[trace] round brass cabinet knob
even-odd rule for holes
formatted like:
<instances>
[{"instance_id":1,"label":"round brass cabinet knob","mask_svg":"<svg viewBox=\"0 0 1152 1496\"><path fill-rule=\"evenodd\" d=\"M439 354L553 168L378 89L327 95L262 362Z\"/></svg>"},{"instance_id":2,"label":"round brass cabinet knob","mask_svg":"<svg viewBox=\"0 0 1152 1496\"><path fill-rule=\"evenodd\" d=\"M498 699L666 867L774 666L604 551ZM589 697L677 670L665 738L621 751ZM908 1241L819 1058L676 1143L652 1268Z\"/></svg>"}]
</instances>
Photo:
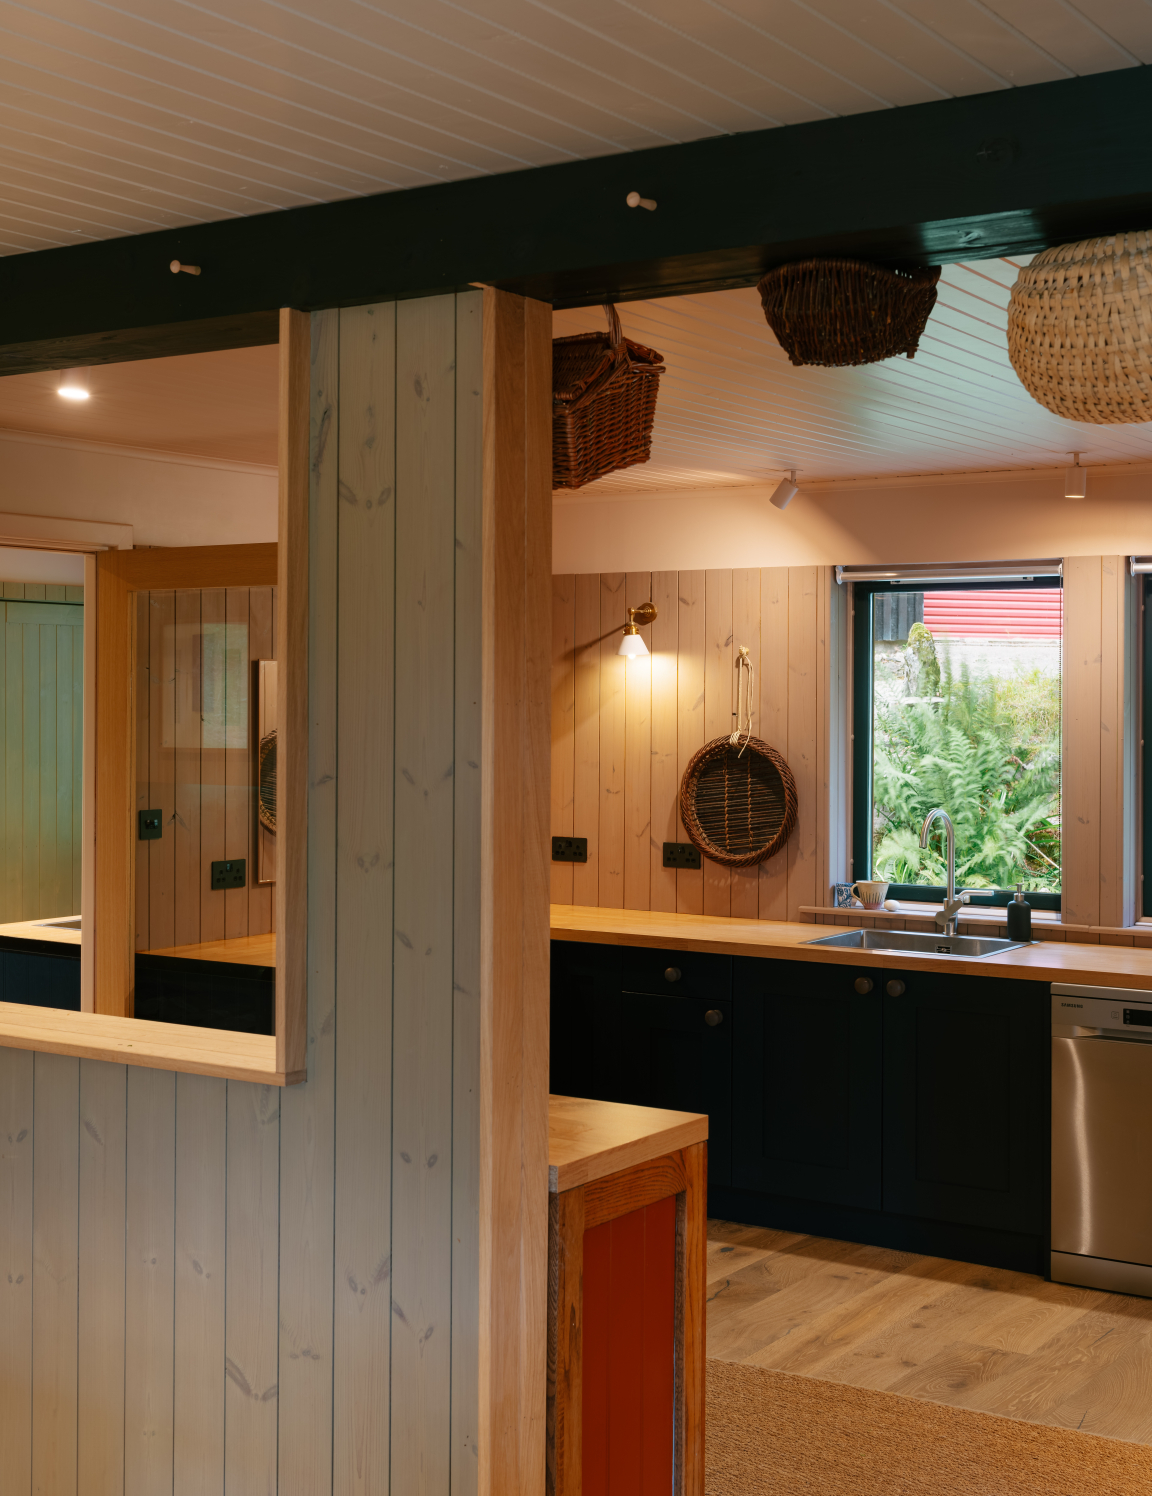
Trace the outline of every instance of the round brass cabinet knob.
<instances>
[{"instance_id":1,"label":"round brass cabinet knob","mask_svg":"<svg viewBox=\"0 0 1152 1496\"><path fill-rule=\"evenodd\" d=\"M854 987L856 992L861 995L866 995L872 991L874 984L872 979L861 977L854 980Z\"/></svg>"},{"instance_id":2,"label":"round brass cabinet knob","mask_svg":"<svg viewBox=\"0 0 1152 1496\"><path fill-rule=\"evenodd\" d=\"M718 1009L711 1009L706 1012L704 1016L704 1021L710 1026L714 1027L720 1024L724 1021L724 1015L722 1011Z\"/></svg>"},{"instance_id":3,"label":"round brass cabinet knob","mask_svg":"<svg viewBox=\"0 0 1152 1496\"><path fill-rule=\"evenodd\" d=\"M886 991L888 995L894 998L903 995L906 989L904 981L893 979L886 984Z\"/></svg>"},{"instance_id":4,"label":"round brass cabinet knob","mask_svg":"<svg viewBox=\"0 0 1152 1496\"><path fill-rule=\"evenodd\" d=\"M665 979L670 982L676 982L680 980L682 974L680 969L671 965L664 972Z\"/></svg>"}]
</instances>

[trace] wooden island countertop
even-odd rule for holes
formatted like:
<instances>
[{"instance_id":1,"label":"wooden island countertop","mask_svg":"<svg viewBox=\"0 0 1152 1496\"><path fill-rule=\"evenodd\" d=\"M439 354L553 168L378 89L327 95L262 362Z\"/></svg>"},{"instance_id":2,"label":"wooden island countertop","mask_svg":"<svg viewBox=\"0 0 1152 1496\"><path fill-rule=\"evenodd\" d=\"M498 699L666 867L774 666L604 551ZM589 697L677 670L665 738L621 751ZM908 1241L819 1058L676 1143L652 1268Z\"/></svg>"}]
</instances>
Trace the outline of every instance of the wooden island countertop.
<instances>
[{"instance_id":1,"label":"wooden island countertop","mask_svg":"<svg viewBox=\"0 0 1152 1496\"><path fill-rule=\"evenodd\" d=\"M566 1191L647 1162L693 1144L708 1140L708 1119L705 1115L552 1095L549 1099L549 1192Z\"/></svg>"},{"instance_id":2,"label":"wooden island countertop","mask_svg":"<svg viewBox=\"0 0 1152 1496\"><path fill-rule=\"evenodd\" d=\"M737 918L575 906L551 905L551 939L556 940L683 950L770 959L783 959L877 968L904 966L951 974L1135 988L1152 988L1152 951L1126 946L1040 940L1020 949L978 959L927 956L812 945L808 942L839 932L831 926Z\"/></svg>"}]
</instances>

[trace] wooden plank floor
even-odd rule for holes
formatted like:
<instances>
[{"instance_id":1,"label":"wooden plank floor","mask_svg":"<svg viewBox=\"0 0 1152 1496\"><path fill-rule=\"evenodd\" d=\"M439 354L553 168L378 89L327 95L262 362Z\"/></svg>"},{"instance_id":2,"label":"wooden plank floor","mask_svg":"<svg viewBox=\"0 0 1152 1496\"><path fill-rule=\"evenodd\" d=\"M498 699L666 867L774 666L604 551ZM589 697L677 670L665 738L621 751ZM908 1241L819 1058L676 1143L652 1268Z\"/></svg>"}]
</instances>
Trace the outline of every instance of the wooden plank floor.
<instances>
[{"instance_id":1,"label":"wooden plank floor","mask_svg":"<svg viewBox=\"0 0 1152 1496\"><path fill-rule=\"evenodd\" d=\"M709 1222L707 1354L710 1358L754 1364L866 1388L884 1390L970 1409L1144 1443L1152 1443L1152 1301L1051 1283L1032 1275L714 1220Z\"/></svg>"}]
</instances>

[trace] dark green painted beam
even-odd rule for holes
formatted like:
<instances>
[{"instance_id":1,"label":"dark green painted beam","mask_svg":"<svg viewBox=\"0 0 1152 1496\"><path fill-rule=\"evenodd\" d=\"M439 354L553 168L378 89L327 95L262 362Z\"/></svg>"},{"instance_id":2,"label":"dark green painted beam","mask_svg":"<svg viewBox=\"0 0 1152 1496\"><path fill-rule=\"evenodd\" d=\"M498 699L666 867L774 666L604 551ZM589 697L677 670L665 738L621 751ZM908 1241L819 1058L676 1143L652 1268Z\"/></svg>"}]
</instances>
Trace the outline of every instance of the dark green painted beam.
<instances>
[{"instance_id":1,"label":"dark green painted beam","mask_svg":"<svg viewBox=\"0 0 1152 1496\"><path fill-rule=\"evenodd\" d=\"M0 262L0 371L192 351L209 333L193 324L216 322L215 346L272 340L271 312L281 305L312 308L451 291L475 282L492 283L565 306L751 284L769 266L814 255L847 255L907 266L1030 252L1062 240L1152 225L1152 69L1142 68L746 134L6 258ZM624 197L634 188L660 204L655 212L627 208ZM173 258L203 266L200 277L169 273Z\"/></svg>"}]
</instances>

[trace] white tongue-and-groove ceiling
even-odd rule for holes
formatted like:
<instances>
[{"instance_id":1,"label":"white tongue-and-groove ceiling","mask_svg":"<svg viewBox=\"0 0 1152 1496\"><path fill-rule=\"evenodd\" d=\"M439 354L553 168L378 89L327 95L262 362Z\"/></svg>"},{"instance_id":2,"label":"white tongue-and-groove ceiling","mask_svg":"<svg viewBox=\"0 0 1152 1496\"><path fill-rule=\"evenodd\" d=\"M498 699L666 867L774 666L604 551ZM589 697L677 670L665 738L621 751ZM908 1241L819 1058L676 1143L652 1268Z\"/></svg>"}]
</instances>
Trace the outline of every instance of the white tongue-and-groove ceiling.
<instances>
[{"instance_id":1,"label":"white tongue-and-groove ceiling","mask_svg":"<svg viewBox=\"0 0 1152 1496\"><path fill-rule=\"evenodd\" d=\"M944 267L937 300L914 359L899 357L859 368L793 367L766 324L755 288L626 303L619 308L626 337L661 352L667 364L660 384L651 461L558 496L567 500L770 482L794 467L804 483L855 478L1066 466L1076 450L1086 465L1152 461L1152 423L1107 426L1073 422L1050 414L1027 393L1014 372L1007 353L1007 309L1011 287L1024 260L994 259ZM554 333L559 336L606 328L604 313L596 307L555 312Z\"/></svg>"},{"instance_id":2,"label":"white tongue-and-groove ceiling","mask_svg":"<svg viewBox=\"0 0 1152 1496\"><path fill-rule=\"evenodd\" d=\"M539 0L197 0L0 0L0 256L696 139L918 103L1152 62L1152 4L1147 0L586 0L562 6ZM764 322L753 289L632 303L622 307L627 334L666 355L652 462L563 498L763 482L794 466L804 480L1063 464L1079 448L1089 464L1152 459L1152 427L1083 427L1048 415L1022 390L1006 359L1005 308L1016 265L995 261L947 267L918 358L850 370L792 369ZM49 375L0 379L0 428L266 463L275 457L273 349L94 369L91 404L64 412ZM604 325L598 308L556 313L556 335Z\"/></svg>"},{"instance_id":3,"label":"white tongue-and-groove ceiling","mask_svg":"<svg viewBox=\"0 0 1152 1496\"><path fill-rule=\"evenodd\" d=\"M586 0L562 5L536 0L130 0L0 0L0 254L17 253L739 132L895 107L1138 65L1152 61L1152 8L1143 0Z\"/></svg>"}]
</instances>

